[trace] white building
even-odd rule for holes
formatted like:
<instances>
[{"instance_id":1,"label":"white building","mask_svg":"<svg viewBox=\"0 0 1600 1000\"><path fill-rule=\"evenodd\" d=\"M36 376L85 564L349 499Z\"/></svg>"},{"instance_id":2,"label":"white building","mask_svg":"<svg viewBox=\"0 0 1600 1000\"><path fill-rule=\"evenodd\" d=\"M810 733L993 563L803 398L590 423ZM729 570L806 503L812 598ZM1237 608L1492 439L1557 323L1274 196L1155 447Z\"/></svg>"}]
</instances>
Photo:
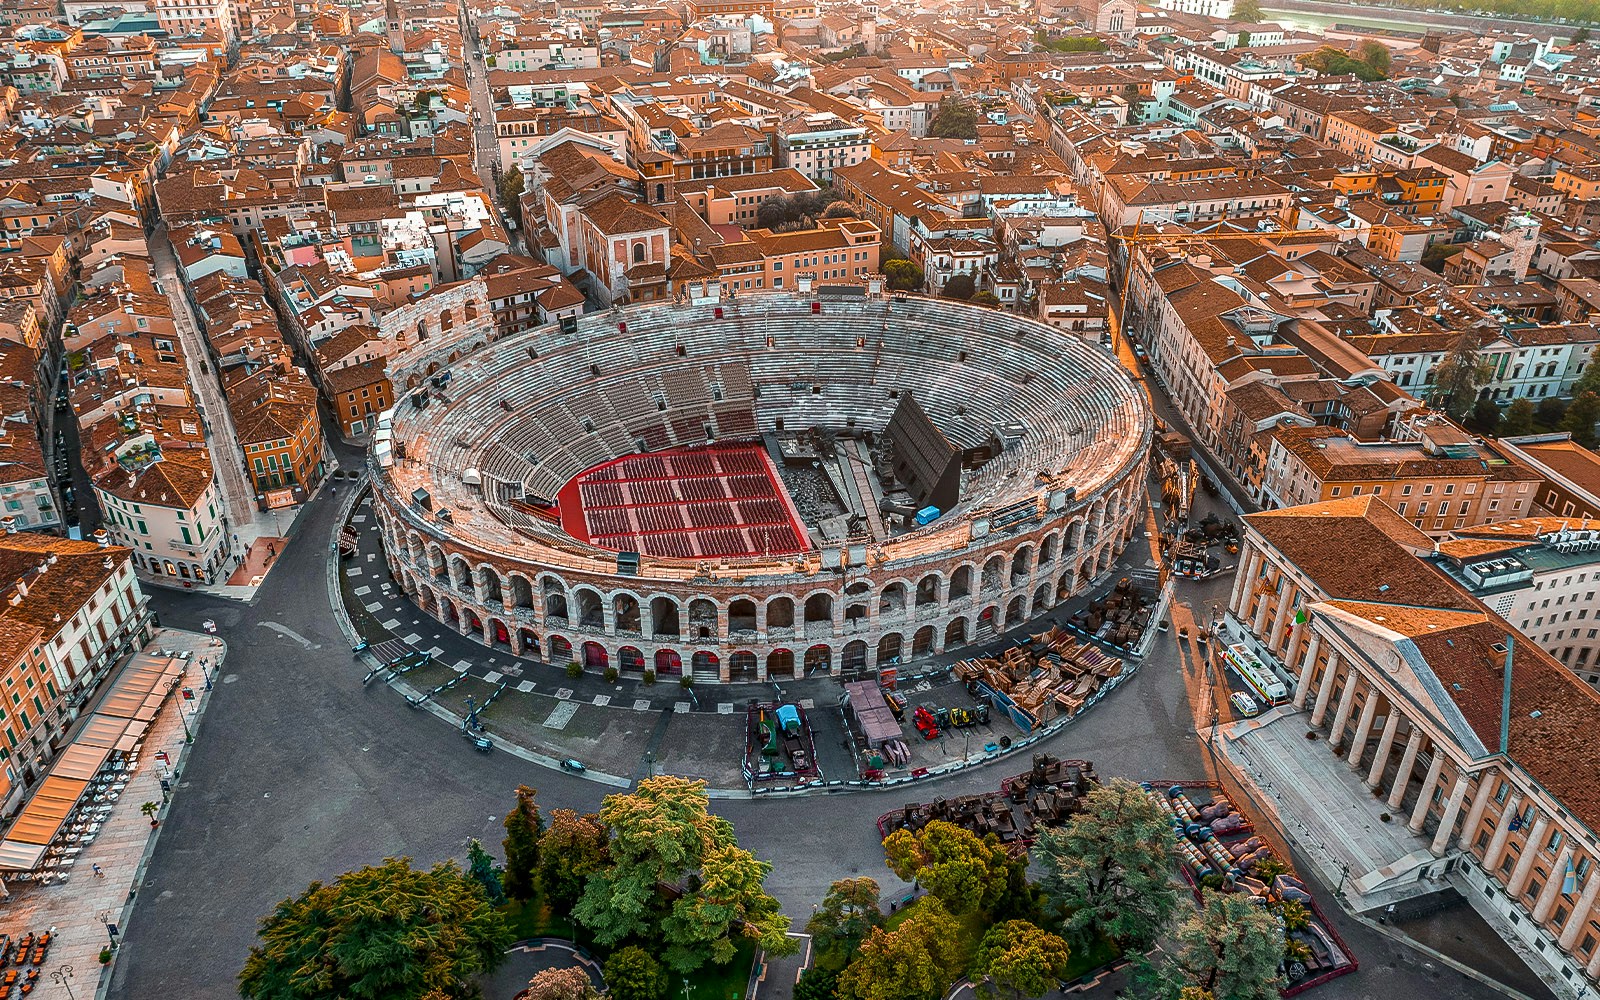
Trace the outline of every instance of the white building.
<instances>
[{"instance_id":1,"label":"white building","mask_svg":"<svg viewBox=\"0 0 1600 1000\"><path fill-rule=\"evenodd\" d=\"M812 181L820 184L830 182L833 168L854 165L870 158L872 141L869 131L863 127L852 125L835 115L827 113L808 114L785 125L779 135L778 150L780 165L793 168Z\"/></svg>"},{"instance_id":2,"label":"white building","mask_svg":"<svg viewBox=\"0 0 1600 1000\"><path fill-rule=\"evenodd\" d=\"M152 577L176 584L217 582L228 574L227 561L233 550L222 517L223 507L207 450L196 448L134 454L136 447L155 448L154 443L135 438L123 445L125 471L114 471L98 479L95 488L107 529L115 543L132 548L135 567Z\"/></svg>"}]
</instances>

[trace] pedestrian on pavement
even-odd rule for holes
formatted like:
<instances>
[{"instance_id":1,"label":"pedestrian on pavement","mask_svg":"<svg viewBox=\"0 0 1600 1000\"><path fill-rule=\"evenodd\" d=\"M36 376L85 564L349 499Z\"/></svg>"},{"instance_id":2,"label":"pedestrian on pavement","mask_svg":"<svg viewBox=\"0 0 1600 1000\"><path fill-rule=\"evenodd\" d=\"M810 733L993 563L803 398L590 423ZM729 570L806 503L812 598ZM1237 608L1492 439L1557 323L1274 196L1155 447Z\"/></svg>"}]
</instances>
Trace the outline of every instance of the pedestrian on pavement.
<instances>
[{"instance_id":1,"label":"pedestrian on pavement","mask_svg":"<svg viewBox=\"0 0 1600 1000\"><path fill-rule=\"evenodd\" d=\"M104 879L105 875L104 872L98 864L92 864L92 870L95 877Z\"/></svg>"}]
</instances>

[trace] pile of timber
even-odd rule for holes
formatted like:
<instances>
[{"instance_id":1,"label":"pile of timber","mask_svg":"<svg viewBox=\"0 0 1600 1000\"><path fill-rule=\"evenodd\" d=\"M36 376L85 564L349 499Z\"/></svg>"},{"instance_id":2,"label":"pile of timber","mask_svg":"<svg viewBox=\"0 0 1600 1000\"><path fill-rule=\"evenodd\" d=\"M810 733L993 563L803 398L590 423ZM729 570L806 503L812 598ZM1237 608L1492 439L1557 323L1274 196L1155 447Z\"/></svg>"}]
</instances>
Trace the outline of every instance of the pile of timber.
<instances>
[{"instance_id":1,"label":"pile of timber","mask_svg":"<svg viewBox=\"0 0 1600 1000\"><path fill-rule=\"evenodd\" d=\"M1049 630L1035 635L995 656L968 658L955 664L956 675L966 681L977 681L1006 696L1019 708L1033 716L1037 725L1047 723L1059 715L1074 716L1103 684L1121 674L1123 667L1121 660L1053 625Z\"/></svg>"}]
</instances>

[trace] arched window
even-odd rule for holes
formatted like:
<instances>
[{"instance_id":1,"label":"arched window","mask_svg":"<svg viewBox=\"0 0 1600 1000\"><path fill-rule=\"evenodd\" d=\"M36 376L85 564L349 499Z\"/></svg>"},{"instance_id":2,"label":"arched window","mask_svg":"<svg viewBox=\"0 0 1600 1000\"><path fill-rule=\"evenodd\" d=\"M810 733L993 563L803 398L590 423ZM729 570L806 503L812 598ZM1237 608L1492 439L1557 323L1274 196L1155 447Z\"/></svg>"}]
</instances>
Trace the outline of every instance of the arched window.
<instances>
[{"instance_id":1,"label":"arched window","mask_svg":"<svg viewBox=\"0 0 1600 1000\"><path fill-rule=\"evenodd\" d=\"M633 262L637 264L645 261L646 250L644 242L636 242L633 246Z\"/></svg>"},{"instance_id":2,"label":"arched window","mask_svg":"<svg viewBox=\"0 0 1600 1000\"><path fill-rule=\"evenodd\" d=\"M655 200L659 203L665 202L665 187L664 183L658 183L656 186L656 191Z\"/></svg>"}]
</instances>

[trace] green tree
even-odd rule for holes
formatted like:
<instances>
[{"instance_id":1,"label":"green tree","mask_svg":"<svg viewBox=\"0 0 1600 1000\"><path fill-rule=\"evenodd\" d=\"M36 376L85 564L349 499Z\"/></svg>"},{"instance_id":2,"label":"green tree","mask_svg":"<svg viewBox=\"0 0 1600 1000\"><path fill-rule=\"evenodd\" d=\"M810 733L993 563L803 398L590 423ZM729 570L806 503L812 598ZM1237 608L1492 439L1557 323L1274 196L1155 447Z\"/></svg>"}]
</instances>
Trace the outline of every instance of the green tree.
<instances>
[{"instance_id":1,"label":"green tree","mask_svg":"<svg viewBox=\"0 0 1600 1000\"><path fill-rule=\"evenodd\" d=\"M1134 978L1143 996L1156 1000L1187 1000L1208 995L1215 1000L1275 1000L1284 981L1280 971L1284 950L1284 936L1272 914L1245 894L1205 892L1202 907L1177 926L1167 961L1159 969L1144 961Z\"/></svg>"},{"instance_id":2,"label":"green tree","mask_svg":"<svg viewBox=\"0 0 1600 1000\"><path fill-rule=\"evenodd\" d=\"M1585 391L1575 398L1566 413L1563 428L1571 433L1574 441L1583 447L1592 449L1597 446L1596 424L1600 421L1600 393Z\"/></svg>"},{"instance_id":3,"label":"green tree","mask_svg":"<svg viewBox=\"0 0 1600 1000\"><path fill-rule=\"evenodd\" d=\"M1391 65L1391 52L1383 43L1374 39L1366 39L1358 45L1355 54L1356 59L1370 68L1375 72L1386 76Z\"/></svg>"},{"instance_id":4,"label":"green tree","mask_svg":"<svg viewBox=\"0 0 1600 1000\"><path fill-rule=\"evenodd\" d=\"M1241 48L1245 48L1249 47L1251 39L1251 32L1247 30L1240 30L1236 47Z\"/></svg>"},{"instance_id":5,"label":"green tree","mask_svg":"<svg viewBox=\"0 0 1600 1000\"><path fill-rule=\"evenodd\" d=\"M1125 950L1145 950L1176 915L1180 898L1171 876L1175 839L1164 813L1139 786L1124 779L1116 779L1089 792L1081 809L1060 827L1042 829L1032 855L1046 873L1041 884L1047 898L1065 914L1066 926L1077 931L1099 929Z\"/></svg>"},{"instance_id":6,"label":"green tree","mask_svg":"<svg viewBox=\"0 0 1600 1000\"><path fill-rule=\"evenodd\" d=\"M520 996L519 1000L599 1000L600 996L584 969L573 967L541 970L530 979L526 990Z\"/></svg>"},{"instance_id":7,"label":"green tree","mask_svg":"<svg viewBox=\"0 0 1600 1000\"><path fill-rule=\"evenodd\" d=\"M893 259L885 262L881 267L888 280L888 285L890 289L912 291L921 289L925 279L924 271L910 260L904 259Z\"/></svg>"},{"instance_id":8,"label":"green tree","mask_svg":"<svg viewBox=\"0 0 1600 1000\"><path fill-rule=\"evenodd\" d=\"M1533 402L1525 398L1517 398L1505 410L1500 423L1498 435L1502 437L1509 437L1526 435L1534 432L1535 410Z\"/></svg>"},{"instance_id":9,"label":"green tree","mask_svg":"<svg viewBox=\"0 0 1600 1000\"><path fill-rule=\"evenodd\" d=\"M668 987L668 977L660 962L652 955L639 946L631 945L613 952L604 962L603 975L611 997L615 1000L663 1000Z\"/></svg>"},{"instance_id":10,"label":"green tree","mask_svg":"<svg viewBox=\"0 0 1600 1000\"><path fill-rule=\"evenodd\" d=\"M523 902L532 899L537 890L537 872L539 856L539 839L545 827L536 802L536 789L521 784L515 791L516 800L513 808L502 821L507 834L502 842L505 859L503 886L505 894L512 899Z\"/></svg>"},{"instance_id":11,"label":"green tree","mask_svg":"<svg viewBox=\"0 0 1600 1000\"><path fill-rule=\"evenodd\" d=\"M571 809L553 809L550 815L550 825L540 837L537 874L544 901L554 913L569 915L583 894L585 883L589 876L604 869L609 863L609 832L594 814L580 815Z\"/></svg>"},{"instance_id":12,"label":"green tree","mask_svg":"<svg viewBox=\"0 0 1600 1000\"><path fill-rule=\"evenodd\" d=\"M884 842L887 866L902 880L919 882L951 912L959 914L974 910L988 910L999 901L1008 884L1010 859L993 834L980 839L972 832L945 821L934 820L916 833L903 829L894 831Z\"/></svg>"},{"instance_id":13,"label":"green tree","mask_svg":"<svg viewBox=\"0 0 1600 1000\"><path fill-rule=\"evenodd\" d=\"M947 96L941 100L930 124L928 134L932 137L972 140L977 139L977 113L969 102L953 96Z\"/></svg>"},{"instance_id":14,"label":"green tree","mask_svg":"<svg viewBox=\"0 0 1600 1000\"><path fill-rule=\"evenodd\" d=\"M520 197L524 190L524 178L519 168L513 165L500 175L497 192L501 205L506 214L520 223L521 217L521 204Z\"/></svg>"},{"instance_id":15,"label":"green tree","mask_svg":"<svg viewBox=\"0 0 1600 1000\"><path fill-rule=\"evenodd\" d=\"M608 795L604 800L598 818L610 831L610 866L590 876L572 916L595 933L598 943L609 948L632 936L654 937L663 912L658 886L681 886L689 874L696 872L711 851L734 844L731 825L724 819L708 814L705 782L664 775L643 780L633 793Z\"/></svg>"},{"instance_id":16,"label":"green tree","mask_svg":"<svg viewBox=\"0 0 1600 1000\"><path fill-rule=\"evenodd\" d=\"M468 874L484 888L485 894L492 904L497 906L503 904L506 899L501 880L501 874L490 855L483 849L480 841L474 837L469 843L468 862Z\"/></svg>"},{"instance_id":17,"label":"green tree","mask_svg":"<svg viewBox=\"0 0 1600 1000\"><path fill-rule=\"evenodd\" d=\"M1492 378L1494 371L1493 364L1481 356L1479 335L1476 330L1469 329L1457 337L1432 373L1433 401L1455 419L1459 420L1467 413L1475 402L1479 389Z\"/></svg>"},{"instance_id":18,"label":"green tree","mask_svg":"<svg viewBox=\"0 0 1600 1000\"><path fill-rule=\"evenodd\" d=\"M912 913L892 932L879 927L872 930L839 980L838 995L846 1000L937 1000L955 980L965 964L961 949L962 932L959 924L934 896L918 900Z\"/></svg>"},{"instance_id":19,"label":"green tree","mask_svg":"<svg viewBox=\"0 0 1600 1000\"><path fill-rule=\"evenodd\" d=\"M884 917L879 905L881 892L879 884L871 877L853 877L833 882L819 907L806 925L806 932L812 935L814 944L819 952L838 950L849 953L871 929L883 923Z\"/></svg>"},{"instance_id":20,"label":"green tree","mask_svg":"<svg viewBox=\"0 0 1600 1000\"><path fill-rule=\"evenodd\" d=\"M1576 397L1587 391L1600 393L1600 346L1592 349L1583 367L1579 378L1573 387L1573 396Z\"/></svg>"},{"instance_id":21,"label":"green tree","mask_svg":"<svg viewBox=\"0 0 1600 1000\"><path fill-rule=\"evenodd\" d=\"M993 308L1001 305L1001 299L991 291L985 290L976 293L969 301L975 304Z\"/></svg>"},{"instance_id":22,"label":"green tree","mask_svg":"<svg viewBox=\"0 0 1600 1000\"><path fill-rule=\"evenodd\" d=\"M1479 399L1474 405L1472 412L1465 422L1468 427L1483 434L1493 434L1498 426L1501 415L1499 406L1492 399Z\"/></svg>"},{"instance_id":23,"label":"green tree","mask_svg":"<svg viewBox=\"0 0 1600 1000\"><path fill-rule=\"evenodd\" d=\"M972 970L973 978L987 977L996 989L1018 999L1040 996L1057 985L1065 974L1070 957L1070 948L1065 940L1026 921L1011 920L990 928L980 943Z\"/></svg>"},{"instance_id":24,"label":"green tree","mask_svg":"<svg viewBox=\"0 0 1600 1000\"><path fill-rule=\"evenodd\" d=\"M492 908L481 886L452 862L443 862L426 871L413 869L408 858L387 858L381 866L368 866L339 876L331 883L313 882L301 896L284 900L260 923L258 944L252 947L239 976L240 995L251 1000L417 1000L434 992L452 1000L477 996L476 976L497 966L513 936L503 917Z\"/></svg>"},{"instance_id":25,"label":"green tree","mask_svg":"<svg viewBox=\"0 0 1600 1000\"><path fill-rule=\"evenodd\" d=\"M1581 45L1588 42L1591 36L1590 30L1588 26L1580 26L1574 33L1569 44L1574 45Z\"/></svg>"},{"instance_id":26,"label":"green tree","mask_svg":"<svg viewBox=\"0 0 1600 1000\"><path fill-rule=\"evenodd\" d=\"M859 217L855 208L850 202L843 200L836 200L827 205L823 210L819 219L839 219L843 218L854 219Z\"/></svg>"},{"instance_id":27,"label":"green tree","mask_svg":"<svg viewBox=\"0 0 1600 1000\"><path fill-rule=\"evenodd\" d=\"M1236 0L1233 10L1233 20L1251 23L1259 23L1265 18L1259 0Z\"/></svg>"},{"instance_id":28,"label":"green tree","mask_svg":"<svg viewBox=\"0 0 1600 1000\"><path fill-rule=\"evenodd\" d=\"M975 292L975 282L971 274L959 271L947 280L940 292L942 298L964 301L970 300Z\"/></svg>"},{"instance_id":29,"label":"green tree","mask_svg":"<svg viewBox=\"0 0 1600 1000\"><path fill-rule=\"evenodd\" d=\"M721 966L732 960L737 951L737 938L753 938L766 954L776 956L797 952L799 942L786 936L791 921L780 913L780 903L764 890L763 883L772 866L755 858L751 853L731 844L714 846L704 855L694 890L676 900L661 927L667 946L663 957L668 965L684 976L709 962Z\"/></svg>"},{"instance_id":30,"label":"green tree","mask_svg":"<svg viewBox=\"0 0 1600 1000\"><path fill-rule=\"evenodd\" d=\"M1462 245L1443 242L1430 243L1424 250L1420 262L1424 267L1443 275L1450 260L1457 256L1466 248Z\"/></svg>"},{"instance_id":31,"label":"green tree","mask_svg":"<svg viewBox=\"0 0 1600 1000\"><path fill-rule=\"evenodd\" d=\"M1556 397L1546 397L1536 405L1535 422L1540 431L1553 431L1563 426L1567 409L1567 403Z\"/></svg>"},{"instance_id":32,"label":"green tree","mask_svg":"<svg viewBox=\"0 0 1600 1000\"><path fill-rule=\"evenodd\" d=\"M824 969L812 965L802 973L795 985L792 995L793 1000L837 1000L840 975L837 971Z\"/></svg>"}]
</instances>

